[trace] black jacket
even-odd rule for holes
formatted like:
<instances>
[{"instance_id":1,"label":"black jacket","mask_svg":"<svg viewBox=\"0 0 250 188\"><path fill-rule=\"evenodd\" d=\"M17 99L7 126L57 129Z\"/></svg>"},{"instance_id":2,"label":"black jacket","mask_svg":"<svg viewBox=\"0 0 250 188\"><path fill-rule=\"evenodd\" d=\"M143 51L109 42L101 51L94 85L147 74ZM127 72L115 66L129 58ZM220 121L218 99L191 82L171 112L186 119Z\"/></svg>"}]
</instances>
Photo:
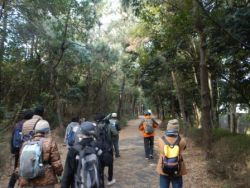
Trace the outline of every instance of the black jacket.
<instances>
[{"instance_id":1,"label":"black jacket","mask_svg":"<svg viewBox=\"0 0 250 188\"><path fill-rule=\"evenodd\" d=\"M69 149L66 160L64 170L63 177L61 183L61 188L74 188L74 176L77 170L78 164L78 160L76 160L76 156L80 153L74 148L75 146L70 148ZM75 145L77 145L76 147L80 147L84 148L86 146L90 146L97 147L97 145L93 138L85 138L80 142Z\"/></svg>"}]
</instances>

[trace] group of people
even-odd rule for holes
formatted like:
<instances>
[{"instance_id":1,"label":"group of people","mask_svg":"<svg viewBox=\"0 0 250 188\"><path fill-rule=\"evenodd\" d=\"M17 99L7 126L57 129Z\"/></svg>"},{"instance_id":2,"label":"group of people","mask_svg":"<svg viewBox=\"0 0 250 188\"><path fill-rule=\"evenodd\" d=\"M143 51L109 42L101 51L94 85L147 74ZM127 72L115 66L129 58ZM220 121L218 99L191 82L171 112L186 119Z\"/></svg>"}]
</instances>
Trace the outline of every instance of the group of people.
<instances>
[{"instance_id":1,"label":"group of people","mask_svg":"<svg viewBox=\"0 0 250 188\"><path fill-rule=\"evenodd\" d=\"M119 148L119 135L120 127L116 112L108 115L109 116L100 116L96 117L95 121L88 121L80 120L79 117L73 117L71 123L67 126L65 134L65 142L68 148L67 156L64 168L62 164L57 144L52 136L49 123L43 119L44 108L42 106L38 106L33 112L29 110L24 112L22 120L17 123L13 130L11 141L11 152L14 156L15 160L14 170L9 182L8 188L14 188L17 180L18 180L18 187L25 188L53 188L57 183L61 182L61 188L80 187L89 187L104 188L104 168L108 166L108 178L107 185L113 185L116 181L113 177L113 151L115 151L115 157L120 157Z\"/></svg>"},{"instance_id":2,"label":"group of people","mask_svg":"<svg viewBox=\"0 0 250 188\"><path fill-rule=\"evenodd\" d=\"M81 188L104 188L105 185L104 170L106 166L108 169L107 185L113 185L116 181L113 177L113 167L114 157L120 158L119 145L119 135L120 127L116 112L112 113L107 116L98 114L93 121L85 121L85 119L81 119L77 116L72 118L66 129L64 141L68 151L64 167L63 167L58 149L57 144L51 135L50 124L43 118L44 110L43 106L39 106L32 112L28 110L24 112L22 120L17 123L13 131L11 141L11 151L15 157L15 161L14 170L9 182L8 188L14 188L18 179L18 186L22 188L53 188L60 180L62 188L78 187ZM166 133L158 140L159 154L159 158L156 170L160 177L160 188L168 188L172 182L172 188L181 188L183 183L182 176L186 174L186 170L182 155L186 147L186 142L184 138L180 137L179 130L179 123L177 119L173 119L168 121ZM151 117L151 112L146 110L144 117L139 125L139 129L142 133L144 138L144 143L145 159L150 160L154 159L154 143L155 131L159 126L156 120Z\"/></svg>"},{"instance_id":3,"label":"group of people","mask_svg":"<svg viewBox=\"0 0 250 188\"><path fill-rule=\"evenodd\" d=\"M11 139L11 151L15 158L14 172L11 176L8 187L10 188L15 187L16 182L18 178L18 186L24 188L43 187L50 188L54 187L54 185L58 183L58 177L62 176L63 169L56 141L51 137L50 127L49 122L43 119L44 109L42 106L38 106L33 112L28 110L23 113L23 119L17 123L13 131Z\"/></svg>"},{"instance_id":4,"label":"group of people","mask_svg":"<svg viewBox=\"0 0 250 188\"><path fill-rule=\"evenodd\" d=\"M79 123L79 118L73 118L71 123L67 126L64 141L67 146L69 150L68 154L66 159L64 172L61 184L62 188L70 187L75 187L76 182L75 179L77 171L79 165L77 161L81 159L80 153L86 149L93 148L95 149L94 153L96 154L98 159L95 163L98 163L92 168L96 168L97 173L96 175L95 184L93 187L104 187L104 168L108 166L108 180L107 185L113 185L116 181L113 177L113 160L114 152L116 158L120 158L119 145L119 135L120 127L116 112L107 116L105 116L98 114L95 118L95 122L85 121ZM91 174L92 177L95 177L95 175ZM87 151L90 153L92 151Z\"/></svg>"},{"instance_id":5,"label":"group of people","mask_svg":"<svg viewBox=\"0 0 250 188\"><path fill-rule=\"evenodd\" d=\"M168 121L167 127L164 135L159 139L158 144L159 158L157 164L156 170L160 177L159 182L161 188L169 188L171 183L173 188L183 188L183 180L182 176L187 174L185 165L182 154L186 147L186 142L184 138L180 136L180 131L179 122L176 118ZM144 138L144 142L145 160L149 160L154 158L154 144L155 130L159 125L151 116L151 111L147 110L144 114L144 117L139 125L139 129L142 133Z\"/></svg>"}]
</instances>

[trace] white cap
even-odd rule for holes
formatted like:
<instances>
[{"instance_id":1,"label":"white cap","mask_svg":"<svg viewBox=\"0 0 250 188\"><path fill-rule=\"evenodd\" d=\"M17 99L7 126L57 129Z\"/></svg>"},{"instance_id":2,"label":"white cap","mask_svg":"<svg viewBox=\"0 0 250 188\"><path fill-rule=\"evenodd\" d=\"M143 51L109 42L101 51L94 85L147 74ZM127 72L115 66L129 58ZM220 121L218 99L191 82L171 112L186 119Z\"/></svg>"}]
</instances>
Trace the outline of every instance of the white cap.
<instances>
[{"instance_id":1,"label":"white cap","mask_svg":"<svg viewBox=\"0 0 250 188\"><path fill-rule=\"evenodd\" d=\"M43 120L39 120L36 125L35 128L35 133L39 133L37 132L44 133L49 133L50 131L50 126L48 122L49 121Z\"/></svg>"},{"instance_id":2,"label":"white cap","mask_svg":"<svg viewBox=\"0 0 250 188\"><path fill-rule=\"evenodd\" d=\"M112 113L111 117L116 118L117 117L117 113Z\"/></svg>"}]
</instances>

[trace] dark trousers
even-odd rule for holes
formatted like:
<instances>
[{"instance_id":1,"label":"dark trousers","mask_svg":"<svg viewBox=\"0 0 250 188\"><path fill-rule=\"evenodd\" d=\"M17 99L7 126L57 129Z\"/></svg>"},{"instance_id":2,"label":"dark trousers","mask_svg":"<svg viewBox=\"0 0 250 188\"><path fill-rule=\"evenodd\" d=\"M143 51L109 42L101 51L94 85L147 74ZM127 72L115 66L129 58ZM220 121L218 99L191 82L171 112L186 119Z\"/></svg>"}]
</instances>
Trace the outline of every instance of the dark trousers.
<instances>
[{"instance_id":1,"label":"dark trousers","mask_svg":"<svg viewBox=\"0 0 250 188\"><path fill-rule=\"evenodd\" d=\"M112 139L114 149L116 157L117 156L119 156L119 135L115 136L113 136Z\"/></svg>"},{"instance_id":2,"label":"dark trousers","mask_svg":"<svg viewBox=\"0 0 250 188\"><path fill-rule=\"evenodd\" d=\"M18 175L15 173L15 169L17 168L19 157L19 152L13 156L15 157L14 161L15 159L14 164L14 171L11 176L8 184L8 188L14 188L17 180L18 179Z\"/></svg>"},{"instance_id":3,"label":"dark trousers","mask_svg":"<svg viewBox=\"0 0 250 188\"><path fill-rule=\"evenodd\" d=\"M113 150L110 152L112 153L111 157L112 155L112 160L110 164L108 165L106 165L102 163L100 165L100 174L101 184L101 188L104 188L104 168L107 167L108 167L108 181L111 181L113 178Z\"/></svg>"},{"instance_id":4,"label":"dark trousers","mask_svg":"<svg viewBox=\"0 0 250 188\"><path fill-rule=\"evenodd\" d=\"M154 144L154 136L150 137L144 137L144 143L145 157L148 158L151 156L153 156Z\"/></svg>"},{"instance_id":5,"label":"dark trousers","mask_svg":"<svg viewBox=\"0 0 250 188\"><path fill-rule=\"evenodd\" d=\"M175 188L182 188L183 184L183 181L182 176L175 177L171 177L163 175L160 175L160 188L169 188L170 184L171 183L172 183L172 187Z\"/></svg>"}]
</instances>

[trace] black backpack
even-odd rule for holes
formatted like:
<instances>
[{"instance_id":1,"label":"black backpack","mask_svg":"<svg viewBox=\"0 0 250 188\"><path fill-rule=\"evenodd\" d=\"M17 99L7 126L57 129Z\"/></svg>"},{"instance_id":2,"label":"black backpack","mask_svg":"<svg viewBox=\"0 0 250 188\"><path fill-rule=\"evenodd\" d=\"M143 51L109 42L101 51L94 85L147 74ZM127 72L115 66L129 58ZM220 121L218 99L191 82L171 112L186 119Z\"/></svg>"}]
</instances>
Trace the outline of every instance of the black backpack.
<instances>
[{"instance_id":1,"label":"black backpack","mask_svg":"<svg viewBox=\"0 0 250 188\"><path fill-rule=\"evenodd\" d=\"M74 182L75 188L100 188L101 186L100 172L100 168L99 157L98 159L96 148L90 144L83 147L80 145L76 145L75 144L74 149L78 151L78 164L76 172L74 178Z\"/></svg>"},{"instance_id":2,"label":"black backpack","mask_svg":"<svg viewBox=\"0 0 250 188\"><path fill-rule=\"evenodd\" d=\"M109 166L113 161L113 157L112 140L111 131L109 125L102 121L97 124L96 137L97 144L100 149L102 150L102 153L100 157L100 162L105 166Z\"/></svg>"}]
</instances>

